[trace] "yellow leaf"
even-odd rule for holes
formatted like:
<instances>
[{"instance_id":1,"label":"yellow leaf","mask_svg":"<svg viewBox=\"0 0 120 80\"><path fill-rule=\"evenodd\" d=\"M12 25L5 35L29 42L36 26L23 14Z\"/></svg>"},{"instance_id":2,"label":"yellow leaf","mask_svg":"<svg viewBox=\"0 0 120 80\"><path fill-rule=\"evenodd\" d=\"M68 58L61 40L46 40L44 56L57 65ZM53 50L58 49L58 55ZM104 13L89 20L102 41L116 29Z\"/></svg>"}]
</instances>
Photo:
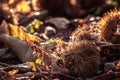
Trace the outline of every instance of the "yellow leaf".
<instances>
[{"instance_id":1,"label":"yellow leaf","mask_svg":"<svg viewBox=\"0 0 120 80\"><path fill-rule=\"evenodd\" d=\"M19 29L19 36L18 36L21 40L25 39L25 33L21 27Z\"/></svg>"},{"instance_id":2,"label":"yellow leaf","mask_svg":"<svg viewBox=\"0 0 120 80\"><path fill-rule=\"evenodd\" d=\"M32 25L30 28L30 33L34 33L35 31L34 32L34 27Z\"/></svg>"},{"instance_id":3,"label":"yellow leaf","mask_svg":"<svg viewBox=\"0 0 120 80\"><path fill-rule=\"evenodd\" d=\"M35 60L35 63L40 65L41 63L41 59L39 58Z\"/></svg>"},{"instance_id":4,"label":"yellow leaf","mask_svg":"<svg viewBox=\"0 0 120 80\"><path fill-rule=\"evenodd\" d=\"M37 71L36 67L34 63L35 62L27 62L28 65L31 66L33 71Z\"/></svg>"},{"instance_id":5,"label":"yellow leaf","mask_svg":"<svg viewBox=\"0 0 120 80\"><path fill-rule=\"evenodd\" d=\"M29 13L31 10L30 6L28 5L26 1L22 0L24 1L22 1L17 4L15 9L19 12L24 13Z\"/></svg>"},{"instance_id":6,"label":"yellow leaf","mask_svg":"<svg viewBox=\"0 0 120 80\"><path fill-rule=\"evenodd\" d=\"M9 4L13 4L14 2L14 0L9 0Z\"/></svg>"},{"instance_id":7,"label":"yellow leaf","mask_svg":"<svg viewBox=\"0 0 120 80\"><path fill-rule=\"evenodd\" d=\"M39 29L40 27L43 23L40 21L36 21L34 27L35 29Z\"/></svg>"},{"instance_id":8,"label":"yellow leaf","mask_svg":"<svg viewBox=\"0 0 120 80\"><path fill-rule=\"evenodd\" d=\"M52 42L59 43L63 41L60 39L53 39L49 41Z\"/></svg>"},{"instance_id":9,"label":"yellow leaf","mask_svg":"<svg viewBox=\"0 0 120 80\"><path fill-rule=\"evenodd\" d=\"M19 39L24 40L26 36L29 40L39 42L42 40L38 37L33 35L32 35L26 32L21 28L23 27L14 26L16 25L9 24L10 31L9 31L11 34L11 36L21 38Z\"/></svg>"},{"instance_id":10,"label":"yellow leaf","mask_svg":"<svg viewBox=\"0 0 120 80\"><path fill-rule=\"evenodd\" d=\"M18 26L17 26L10 24L9 25L9 26L11 30L10 32L13 37L18 37Z\"/></svg>"},{"instance_id":11,"label":"yellow leaf","mask_svg":"<svg viewBox=\"0 0 120 80\"><path fill-rule=\"evenodd\" d=\"M39 37L31 35L32 34L25 33L25 36L29 38L29 40L36 41L36 42L40 42L41 40Z\"/></svg>"}]
</instances>

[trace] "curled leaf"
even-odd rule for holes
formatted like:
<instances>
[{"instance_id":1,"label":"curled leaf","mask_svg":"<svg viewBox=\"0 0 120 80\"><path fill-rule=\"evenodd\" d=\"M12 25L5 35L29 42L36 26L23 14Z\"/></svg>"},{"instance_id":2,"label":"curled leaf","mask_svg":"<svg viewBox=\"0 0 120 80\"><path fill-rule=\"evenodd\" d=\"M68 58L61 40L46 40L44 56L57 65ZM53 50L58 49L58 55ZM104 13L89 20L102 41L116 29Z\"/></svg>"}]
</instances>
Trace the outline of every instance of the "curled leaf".
<instances>
[{"instance_id":1,"label":"curled leaf","mask_svg":"<svg viewBox=\"0 0 120 80\"><path fill-rule=\"evenodd\" d=\"M34 63L35 62L27 62L28 65L31 66L33 71L37 71L36 67Z\"/></svg>"},{"instance_id":2,"label":"curled leaf","mask_svg":"<svg viewBox=\"0 0 120 80\"><path fill-rule=\"evenodd\" d=\"M11 36L16 37L22 40L23 40L27 37L29 40L33 41L40 42L40 38L36 36L30 34L26 32L25 31L23 28L23 27L16 26L12 24L11 25L10 23L8 28L10 28L9 33L11 33Z\"/></svg>"}]
</instances>

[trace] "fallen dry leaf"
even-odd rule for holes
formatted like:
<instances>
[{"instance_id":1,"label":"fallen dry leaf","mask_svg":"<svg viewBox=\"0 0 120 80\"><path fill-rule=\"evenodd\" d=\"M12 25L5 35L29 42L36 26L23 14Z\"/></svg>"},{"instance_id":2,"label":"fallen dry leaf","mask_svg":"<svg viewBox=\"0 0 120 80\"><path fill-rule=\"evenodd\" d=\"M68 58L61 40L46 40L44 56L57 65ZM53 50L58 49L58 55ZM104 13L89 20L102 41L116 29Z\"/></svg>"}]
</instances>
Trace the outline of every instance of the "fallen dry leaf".
<instances>
[{"instance_id":1,"label":"fallen dry leaf","mask_svg":"<svg viewBox=\"0 0 120 80\"><path fill-rule=\"evenodd\" d=\"M19 70L13 70L8 72L9 75L13 75L17 74Z\"/></svg>"}]
</instances>

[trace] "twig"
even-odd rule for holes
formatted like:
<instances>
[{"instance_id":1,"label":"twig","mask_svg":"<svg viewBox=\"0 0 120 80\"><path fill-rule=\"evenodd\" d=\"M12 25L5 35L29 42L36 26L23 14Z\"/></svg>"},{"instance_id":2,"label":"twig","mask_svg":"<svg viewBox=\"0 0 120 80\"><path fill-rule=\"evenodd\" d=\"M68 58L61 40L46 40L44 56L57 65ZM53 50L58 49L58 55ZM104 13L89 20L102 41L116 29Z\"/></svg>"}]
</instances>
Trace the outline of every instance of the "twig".
<instances>
[{"instance_id":1,"label":"twig","mask_svg":"<svg viewBox=\"0 0 120 80\"><path fill-rule=\"evenodd\" d=\"M104 45L100 45L100 47L111 46L115 46L119 47L120 45L120 44L108 44Z\"/></svg>"},{"instance_id":2,"label":"twig","mask_svg":"<svg viewBox=\"0 0 120 80\"><path fill-rule=\"evenodd\" d=\"M57 77L62 78L70 80L80 80L78 78L71 75L66 74L64 73L60 73L56 72L54 73L50 73L54 76L59 76Z\"/></svg>"},{"instance_id":3,"label":"twig","mask_svg":"<svg viewBox=\"0 0 120 80\"><path fill-rule=\"evenodd\" d=\"M5 67L10 66L9 64L4 63L0 62L0 66L1 65Z\"/></svg>"},{"instance_id":4,"label":"twig","mask_svg":"<svg viewBox=\"0 0 120 80\"><path fill-rule=\"evenodd\" d=\"M95 42L99 47L112 46L118 46L119 48L120 44L114 44L107 42Z\"/></svg>"},{"instance_id":5,"label":"twig","mask_svg":"<svg viewBox=\"0 0 120 80\"><path fill-rule=\"evenodd\" d=\"M114 71L106 73L105 73L101 75L97 76L94 77L89 80L110 80L115 78L120 77L120 72L112 72Z\"/></svg>"},{"instance_id":6,"label":"twig","mask_svg":"<svg viewBox=\"0 0 120 80\"><path fill-rule=\"evenodd\" d=\"M27 71L31 71L31 69L32 67L24 64L20 64L18 65L13 65L5 67L0 68L0 70L7 70L14 69L18 69L18 70L26 72Z\"/></svg>"}]
</instances>

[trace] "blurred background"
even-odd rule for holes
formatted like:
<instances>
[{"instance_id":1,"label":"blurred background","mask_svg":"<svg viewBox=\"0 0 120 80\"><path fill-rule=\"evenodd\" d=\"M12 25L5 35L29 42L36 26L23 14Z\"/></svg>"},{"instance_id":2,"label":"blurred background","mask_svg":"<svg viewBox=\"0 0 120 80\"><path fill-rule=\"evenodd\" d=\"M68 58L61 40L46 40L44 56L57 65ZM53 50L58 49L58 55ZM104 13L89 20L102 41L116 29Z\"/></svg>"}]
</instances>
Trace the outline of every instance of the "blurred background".
<instances>
[{"instance_id":1,"label":"blurred background","mask_svg":"<svg viewBox=\"0 0 120 80\"><path fill-rule=\"evenodd\" d=\"M4 20L9 23L11 23L17 25L26 25L32 21L32 20L36 19L43 20L43 21L51 17L64 17L68 19L83 18L87 18L91 16L102 16L103 14L104 13L115 8L119 8L120 4L119 3L120 1L118 0L86 0L0 0L0 23Z\"/></svg>"}]
</instances>

